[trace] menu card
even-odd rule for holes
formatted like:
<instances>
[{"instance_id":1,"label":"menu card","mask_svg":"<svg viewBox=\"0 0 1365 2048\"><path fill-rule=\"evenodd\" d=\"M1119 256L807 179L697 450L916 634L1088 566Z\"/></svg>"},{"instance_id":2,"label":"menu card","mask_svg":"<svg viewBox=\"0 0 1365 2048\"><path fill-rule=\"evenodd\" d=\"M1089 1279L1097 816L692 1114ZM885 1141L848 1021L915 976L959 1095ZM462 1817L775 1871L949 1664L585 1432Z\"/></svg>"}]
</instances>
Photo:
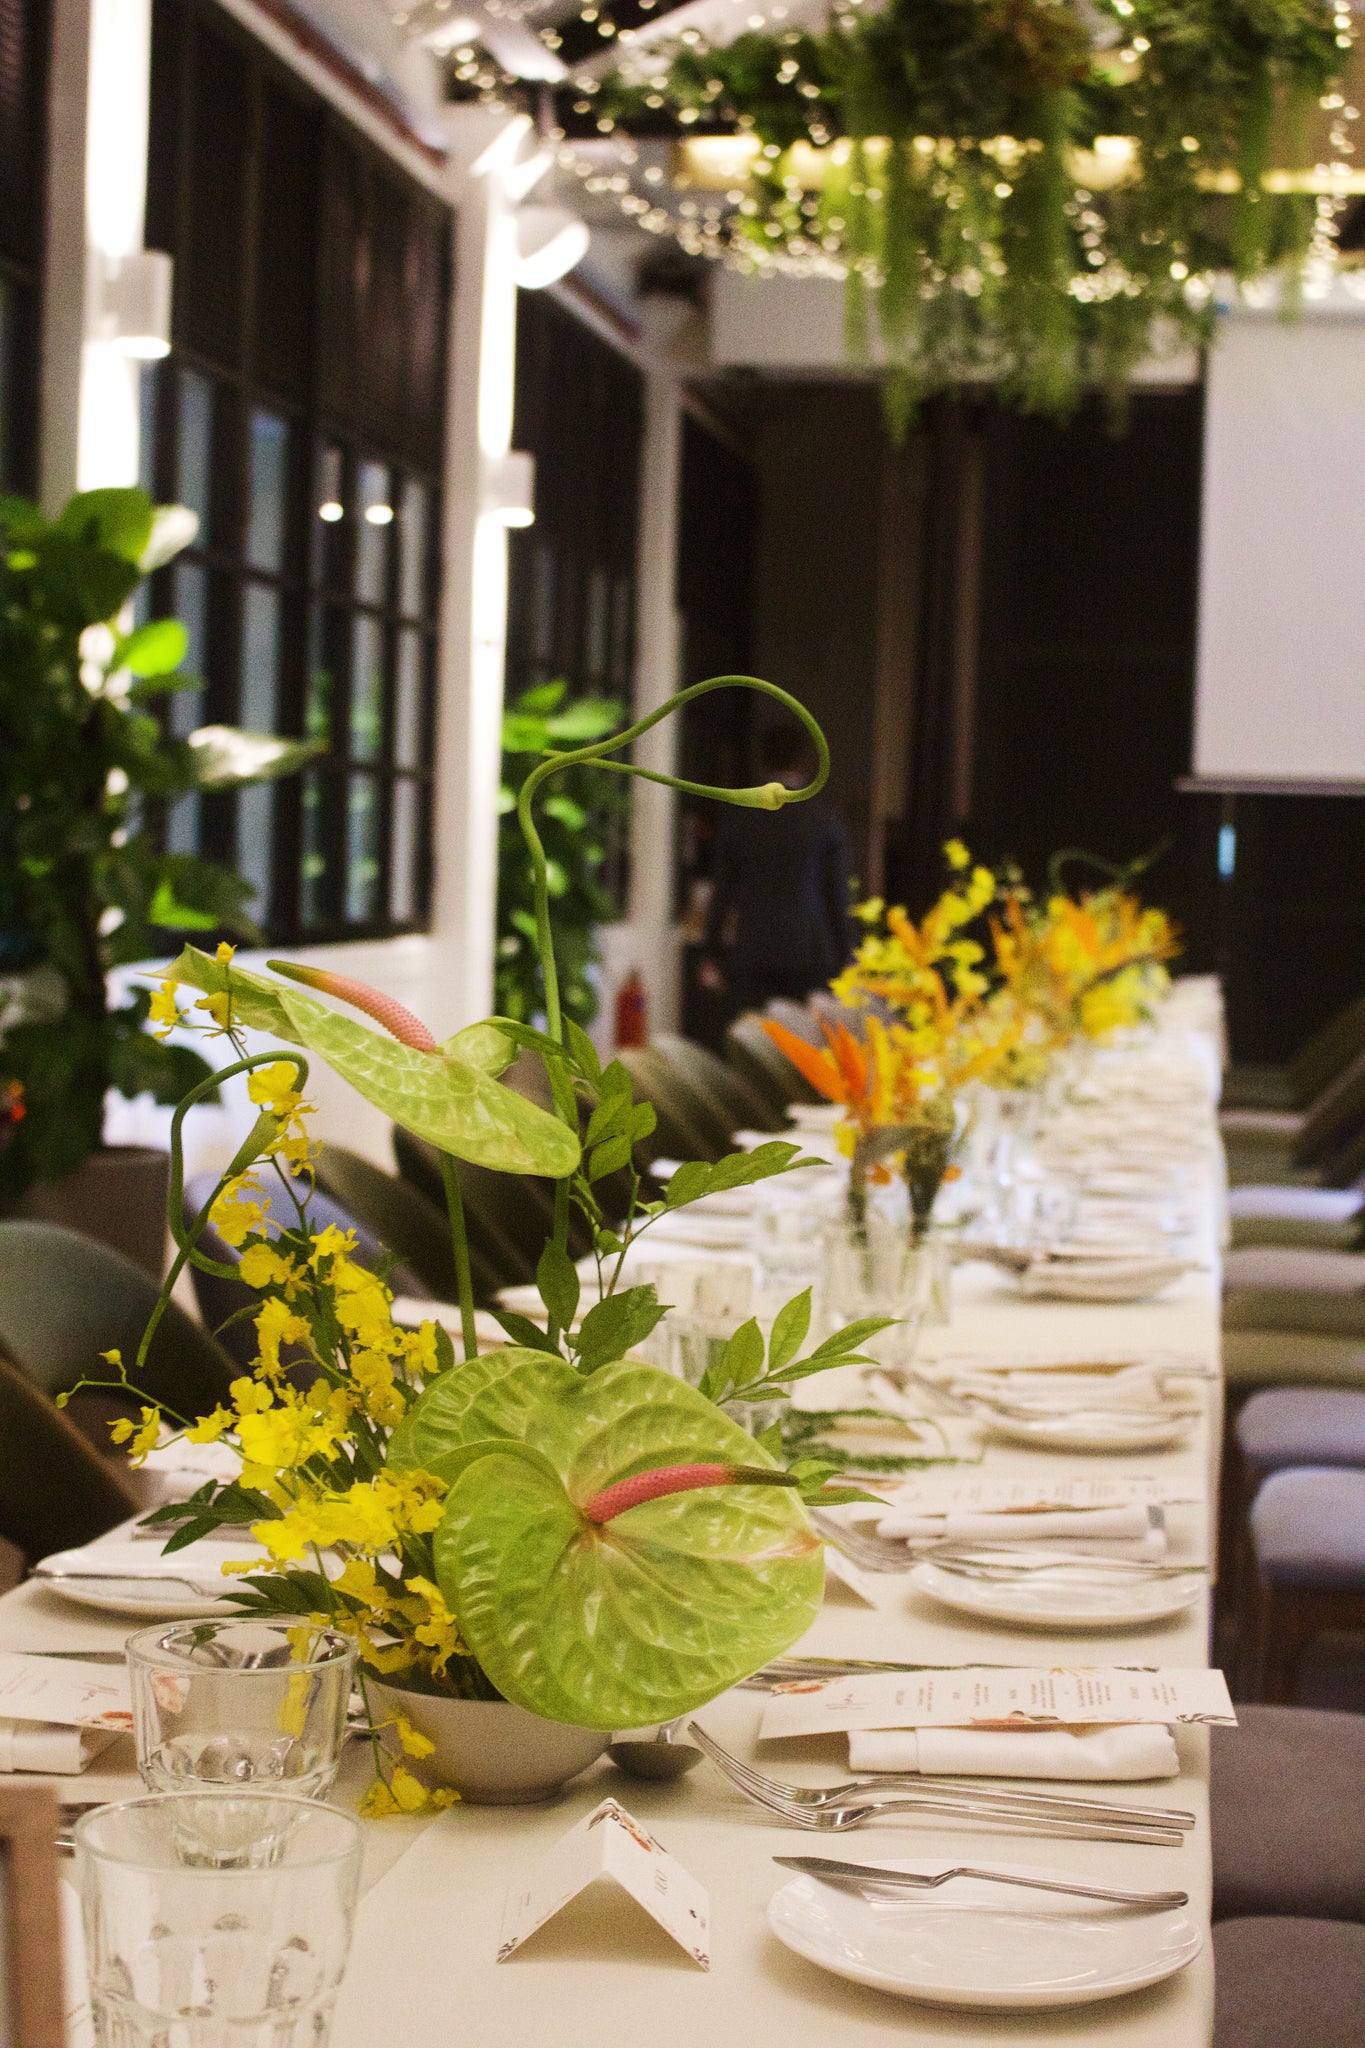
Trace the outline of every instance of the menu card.
<instances>
[{"instance_id":1,"label":"menu card","mask_svg":"<svg viewBox=\"0 0 1365 2048\"><path fill-rule=\"evenodd\" d=\"M610 1878L643 1908L704 1969L710 1968L708 1896L703 1887L616 1801L608 1798L557 1843L537 1868L526 1886L507 1895L497 1958L502 1963L536 1931L598 1878Z\"/></svg>"},{"instance_id":2,"label":"menu card","mask_svg":"<svg viewBox=\"0 0 1365 2048\"><path fill-rule=\"evenodd\" d=\"M115 1732L132 1732L132 1721L128 1680L125 1668L82 1662L76 1659L0 1652L0 1716L7 1720L40 1722Z\"/></svg>"},{"instance_id":3,"label":"menu card","mask_svg":"<svg viewBox=\"0 0 1365 2048\"><path fill-rule=\"evenodd\" d=\"M1198 1723L1237 1725L1224 1675L1218 1670L1127 1667L1054 1668L969 1666L902 1673L867 1673L827 1682L793 1681L770 1692L760 1731L761 1740L868 1729L969 1727L1007 1730L1024 1726L1093 1726L1132 1723Z\"/></svg>"},{"instance_id":4,"label":"menu card","mask_svg":"<svg viewBox=\"0 0 1365 2048\"><path fill-rule=\"evenodd\" d=\"M1172 1481L1160 1476L1056 1477L1035 1474L1022 1476L952 1471L916 1474L899 1486L889 1500L896 1511L931 1515L968 1512L1017 1513L1035 1511L1104 1509L1139 1504L1165 1504L1172 1500Z\"/></svg>"}]
</instances>

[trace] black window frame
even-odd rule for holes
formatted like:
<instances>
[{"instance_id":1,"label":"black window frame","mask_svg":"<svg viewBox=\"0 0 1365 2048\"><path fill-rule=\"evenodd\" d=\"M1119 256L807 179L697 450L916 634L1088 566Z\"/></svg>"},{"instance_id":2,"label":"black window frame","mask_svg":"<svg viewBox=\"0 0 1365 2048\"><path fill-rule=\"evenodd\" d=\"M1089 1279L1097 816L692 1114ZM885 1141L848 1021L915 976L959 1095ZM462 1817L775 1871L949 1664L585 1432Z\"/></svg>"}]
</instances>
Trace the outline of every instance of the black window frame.
<instances>
[{"instance_id":1,"label":"black window frame","mask_svg":"<svg viewBox=\"0 0 1365 2048\"><path fill-rule=\"evenodd\" d=\"M330 738L330 750L302 774L257 792L193 798L167 821L168 843L249 873L268 821L271 849L266 898L252 907L269 943L311 945L422 932L430 923L446 362L453 212L209 0L155 0L147 243L170 251L177 265L171 357L147 373L146 483L163 500L182 496L181 399L190 378L207 379L213 396L209 513L197 541L160 574L150 596L154 609L178 611L190 578L207 578L204 687L195 722L239 724L248 690L248 608L253 592L266 593L275 616L274 730ZM271 564L250 557L252 420L278 418L288 431L281 556ZM382 589L361 595L354 574L366 526L354 487L367 463L388 473L391 523L365 535L385 560ZM376 743L356 748L353 711L360 683L352 656L366 620L381 654ZM404 508L414 487L425 495L419 609L404 609ZM400 647L416 646L416 744L399 760ZM412 858L395 870L395 823L402 815ZM374 849L357 846L347 822L373 821ZM375 863L360 892L350 855ZM327 718L318 704L322 669L332 679ZM231 185L242 203L225 209L222 188Z\"/></svg>"}]
</instances>

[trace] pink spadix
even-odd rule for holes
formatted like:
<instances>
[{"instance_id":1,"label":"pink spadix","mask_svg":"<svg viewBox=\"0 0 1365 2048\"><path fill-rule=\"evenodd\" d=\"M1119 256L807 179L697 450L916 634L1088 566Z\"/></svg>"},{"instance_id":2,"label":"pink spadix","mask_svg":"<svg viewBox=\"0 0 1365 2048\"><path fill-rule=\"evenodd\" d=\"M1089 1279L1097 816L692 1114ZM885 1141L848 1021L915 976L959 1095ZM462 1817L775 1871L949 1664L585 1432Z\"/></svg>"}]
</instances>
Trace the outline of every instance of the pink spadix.
<instances>
[{"instance_id":1,"label":"pink spadix","mask_svg":"<svg viewBox=\"0 0 1365 2048\"><path fill-rule=\"evenodd\" d=\"M370 1016L400 1042L415 1050L434 1053L440 1050L438 1044L428 1027L403 1005L391 997L356 979L328 971L285 962L271 961L269 965L276 971L305 985L336 997Z\"/></svg>"},{"instance_id":2,"label":"pink spadix","mask_svg":"<svg viewBox=\"0 0 1365 2048\"><path fill-rule=\"evenodd\" d=\"M698 1463L657 1469L616 1483L596 1495L581 1507L583 1514L594 1523L604 1524L627 1510L652 1500L687 1491L738 1484L792 1486L797 1483L790 1474L778 1470L718 1463Z\"/></svg>"}]
</instances>

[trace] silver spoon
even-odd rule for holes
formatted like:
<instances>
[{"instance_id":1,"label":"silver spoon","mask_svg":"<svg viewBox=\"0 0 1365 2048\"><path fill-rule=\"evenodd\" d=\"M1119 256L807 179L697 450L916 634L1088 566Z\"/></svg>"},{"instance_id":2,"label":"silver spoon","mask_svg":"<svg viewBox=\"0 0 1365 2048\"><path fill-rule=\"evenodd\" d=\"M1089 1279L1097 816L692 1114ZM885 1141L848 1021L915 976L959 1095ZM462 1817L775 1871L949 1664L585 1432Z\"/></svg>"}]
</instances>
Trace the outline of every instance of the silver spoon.
<instances>
[{"instance_id":1,"label":"silver spoon","mask_svg":"<svg viewBox=\"0 0 1365 2048\"><path fill-rule=\"evenodd\" d=\"M673 1741L674 1733L680 1724L680 1717L661 1726L654 1737L610 1742L607 1753L610 1759L628 1775L639 1779L668 1782L681 1778L702 1761L703 1753L698 1747Z\"/></svg>"}]
</instances>

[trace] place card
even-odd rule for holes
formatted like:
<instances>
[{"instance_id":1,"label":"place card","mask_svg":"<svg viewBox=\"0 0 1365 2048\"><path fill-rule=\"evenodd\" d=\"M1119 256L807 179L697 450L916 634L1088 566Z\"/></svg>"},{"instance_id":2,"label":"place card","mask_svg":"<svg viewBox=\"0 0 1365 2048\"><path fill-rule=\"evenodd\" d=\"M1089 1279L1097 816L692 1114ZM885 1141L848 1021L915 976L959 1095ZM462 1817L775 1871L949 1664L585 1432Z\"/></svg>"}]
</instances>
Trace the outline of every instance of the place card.
<instances>
[{"instance_id":1,"label":"place card","mask_svg":"<svg viewBox=\"0 0 1365 2048\"><path fill-rule=\"evenodd\" d=\"M842 1585L868 1606L875 1608L878 1604L871 1574L865 1572L831 1544L825 1544L825 1563L827 1580L833 1580Z\"/></svg>"},{"instance_id":2,"label":"place card","mask_svg":"<svg viewBox=\"0 0 1365 2048\"><path fill-rule=\"evenodd\" d=\"M793 1681L770 1692L760 1731L761 1740L870 1729L957 1727L1008 1730L1026 1726L1095 1726L1134 1723L1194 1723L1236 1725L1236 1718L1222 1671L1155 1667L1056 1668L968 1666L903 1673L867 1673L825 1682Z\"/></svg>"},{"instance_id":3,"label":"place card","mask_svg":"<svg viewBox=\"0 0 1365 2048\"><path fill-rule=\"evenodd\" d=\"M503 1962L537 1930L595 1881L605 1878L614 1882L642 1907L704 1970L710 1967L708 1895L700 1884L615 1799L607 1799L557 1843L522 1890L508 1893L496 1960Z\"/></svg>"},{"instance_id":4,"label":"place card","mask_svg":"<svg viewBox=\"0 0 1365 2048\"><path fill-rule=\"evenodd\" d=\"M127 1669L69 1659L0 1652L0 1718L12 1721L29 1721L121 1733L133 1731Z\"/></svg>"}]
</instances>

